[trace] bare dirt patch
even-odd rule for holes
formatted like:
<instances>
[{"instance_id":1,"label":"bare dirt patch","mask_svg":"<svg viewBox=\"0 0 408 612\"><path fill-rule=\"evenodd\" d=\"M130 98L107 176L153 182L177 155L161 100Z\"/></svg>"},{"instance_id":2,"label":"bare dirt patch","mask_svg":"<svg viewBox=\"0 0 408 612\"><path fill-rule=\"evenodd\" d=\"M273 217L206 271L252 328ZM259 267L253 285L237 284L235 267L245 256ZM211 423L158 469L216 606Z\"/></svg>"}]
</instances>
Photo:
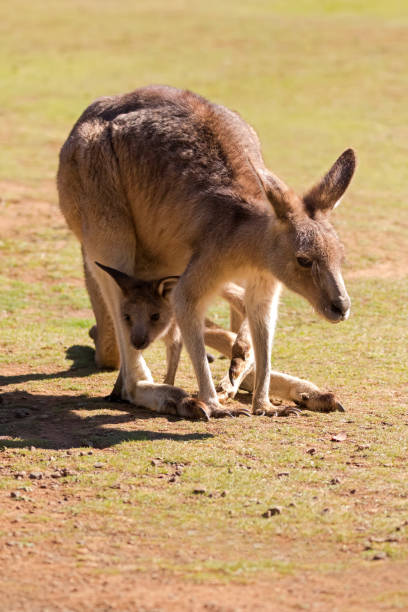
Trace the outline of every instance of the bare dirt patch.
<instances>
[{"instance_id":1,"label":"bare dirt patch","mask_svg":"<svg viewBox=\"0 0 408 612\"><path fill-rule=\"evenodd\" d=\"M2 578L5 587L2 594L4 609L32 612L47 610L80 612L85 611L146 611L187 612L210 611L217 612L301 610L306 609L325 611L329 609L353 611L402 609L408 601L408 563L402 563L390 570L382 565L367 567L363 576L347 568L341 575L326 574L323 579L311 571L297 577L277 576L268 580L260 580L255 584L224 585L219 583L197 584L158 573L153 576L147 576L131 569L124 570L118 575L98 575L97 569L83 566L77 567L59 561L57 553L46 560L36 553L25 558L1 558L3 562L7 561L7 569ZM58 573L52 574L53 562L58 566ZM38 556L37 562L33 568L32 561Z\"/></svg>"}]
</instances>

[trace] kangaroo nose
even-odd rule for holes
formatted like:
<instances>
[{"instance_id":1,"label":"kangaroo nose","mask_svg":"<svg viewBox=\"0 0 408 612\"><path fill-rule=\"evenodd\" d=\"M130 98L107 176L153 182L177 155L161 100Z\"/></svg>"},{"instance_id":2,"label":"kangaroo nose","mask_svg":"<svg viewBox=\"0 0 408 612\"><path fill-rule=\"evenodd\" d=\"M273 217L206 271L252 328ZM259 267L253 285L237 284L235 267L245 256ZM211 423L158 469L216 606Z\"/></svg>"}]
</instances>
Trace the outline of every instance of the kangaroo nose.
<instances>
[{"instance_id":1,"label":"kangaroo nose","mask_svg":"<svg viewBox=\"0 0 408 612\"><path fill-rule=\"evenodd\" d=\"M131 338L131 342L135 349L142 350L146 348L147 348L148 344L149 344L149 340L147 335L132 334Z\"/></svg>"},{"instance_id":2,"label":"kangaroo nose","mask_svg":"<svg viewBox=\"0 0 408 612\"><path fill-rule=\"evenodd\" d=\"M341 296L337 298L331 302L331 308L332 312L340 316L345 317L350 309L351 303L350 299L347 295L345 296Z\"/></svg>"}]
</instances>

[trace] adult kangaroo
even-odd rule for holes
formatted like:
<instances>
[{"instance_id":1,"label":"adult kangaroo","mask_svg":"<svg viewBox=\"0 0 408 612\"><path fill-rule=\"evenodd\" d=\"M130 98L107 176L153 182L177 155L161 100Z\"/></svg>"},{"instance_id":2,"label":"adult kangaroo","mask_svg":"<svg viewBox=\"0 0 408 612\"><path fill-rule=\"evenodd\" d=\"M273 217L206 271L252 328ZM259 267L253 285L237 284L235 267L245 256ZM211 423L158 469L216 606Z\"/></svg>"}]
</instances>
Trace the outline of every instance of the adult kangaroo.
<instances>
[{"instance_id":1,"label":"adult kangaroo","mask_svg":"<svg viewBox=\"0 0 408 612\"><path fill-rule=\"evenodd\" d=\"M124 95L100 98L87 108L74 126L60 153L58 183L61 211L82 245L88 288L96 317L100 346L109 343L113 333L109 326L106 307L112 318L119 347L123 399L161 411L167 402L178 407L180 400L177 387L155 385L139 351L132 346L121 315L120 290L111 278L95 265L95 261L143 279L181 275L172 295L173 307L197 377L201 407L207 417L226 413L219 403L207 361L203 335L204 314L209 301L228 281L237 280L245 284L245 305L255 359L255 373L252 411L256 414L276 414L269 401L271 349L282 283L308 300L319 314L332 323L348 319L350 302L341 274L342 247L329 220L330 213L349 185L356 165L354 150L346 149L323 178L302 197L297 196L287 185L264 166L257 134L238 114L190 92L163 86L149 86ZM274 372L274 393L316 410L342 409L331 394L323 393L310 383Z\"/></svg>"}]
</instances>

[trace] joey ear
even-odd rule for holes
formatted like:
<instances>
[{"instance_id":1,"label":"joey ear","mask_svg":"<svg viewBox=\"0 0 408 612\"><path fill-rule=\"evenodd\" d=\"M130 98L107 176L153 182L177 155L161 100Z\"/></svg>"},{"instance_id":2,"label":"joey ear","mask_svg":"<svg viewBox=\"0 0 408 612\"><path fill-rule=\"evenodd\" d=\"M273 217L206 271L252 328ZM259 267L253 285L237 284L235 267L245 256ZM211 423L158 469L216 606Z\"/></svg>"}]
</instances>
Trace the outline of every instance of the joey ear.
<instances>
[{"instance_id":1,"label":"joey ear","mask_svg":"<svg viewBox=\"0 0 408 612\"><path fill-rule=\"evenodd\" d=\"M164 278L157 281L157 292L160 297L167 298L177 283L180 276L170 276Z\"/></svg>"},{"instance_id":2,"label":"joey ear","mask_svg":"<svg viewBox=\"0 0 408 612\"><path fill-rule=\"evenodd\" d=\"M356 156L353 149L347 149L336 161L326 175L303 196L304 203L309 214L313 215L317 210L328 213L336 206L346 190L353 176L356 166Z\"/></svg>"},{"instance_id":3,"label":"joey ear","mask_svg":"<svg viewBox=\"0 0 408 612\"><path fill-rule=\"evenodd\" d=\"M257 169L248 156L248 160L256 176L259 186L272 206L278 218L282 220L286 220L290 219L299 207L299 202L297 197L293 191L280 179L276 175L269 171L261 170Z\"/></svg>"},{"instance_id":4,"label":"joey ear","mask_svg":"<svg viewBox=\"0 0 408 612\"><path fill-rule=\"evenodd\" d=\"M120 271L110 267L104 265L96 261L95 260L95 264L110 275L116 282L122 291L124 295L127 295L131 289L134 283L134 279L126 274Z\"/></svg>"}]
</instances>

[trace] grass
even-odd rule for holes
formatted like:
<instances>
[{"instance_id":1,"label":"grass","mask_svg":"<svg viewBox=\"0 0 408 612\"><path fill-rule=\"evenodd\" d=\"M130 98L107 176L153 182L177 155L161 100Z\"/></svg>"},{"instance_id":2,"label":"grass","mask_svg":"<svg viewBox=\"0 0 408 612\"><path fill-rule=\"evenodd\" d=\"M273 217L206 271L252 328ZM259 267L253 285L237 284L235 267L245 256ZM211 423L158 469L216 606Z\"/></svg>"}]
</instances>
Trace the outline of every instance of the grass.
<instances>
[{"instance_id":1,"label":"grass","mask_svg":"<svg viewBox=\"0 0 408 612\"><path fill-rule=\"evenodd\" d=\"M0 554L17 556L29 574L46 562L50 581L56 577L51 568L68 565L92 578L159 574L204 583L219 581L224 584L304 576L321 577L371 575L373 554L385 551L383 592L361 593L359 605L404 607L408 601L401 566L407 559L408 487L406 477L408 411L407 398L407 270L406 231L407 96L406 47L408 9L397 1L352 2L303 0L297 3L165 2L57 2L17 0L13 5L0 7L1 58L0 137L8 146L0 148L0 255L1 412L0 541L7 544ZM346 246L345 276L354 307L351 319L338 327L322 322L298 296L284 293L273 356L275 366L334 390L348 410L344 415L304 415L298 419L241 418L203 424L156 417L141 409L111 406L102 399L112 388L116 373L96 371L88 331L94 320L83 284L79 248L57 213L54 183L58 150L78 115L97 96L128 90L152 81L190 88L236 109L258 129L269 166L300 191L313 181L350 144L357 149L360 165L352 185L334 219ZM164 350L158 345L149 350L147 357L156 381L163 375ZM176 383L194 392L196 384L188 359L184 354ZM211 314L217 321L227 324L225 305L216 303ZM215 379L225 373L226 361L216 360L212 366ZM277 505L282 513L267 519L261 515ZM332 442L330 437L341 431L348 435L343 443ZM345 586L336 590L338 597L352 596ZM41 472L42 479L29 478L30 472ZM202 494L192 492L198 486L205 488Z\"/></svg>"}]
</instances>

